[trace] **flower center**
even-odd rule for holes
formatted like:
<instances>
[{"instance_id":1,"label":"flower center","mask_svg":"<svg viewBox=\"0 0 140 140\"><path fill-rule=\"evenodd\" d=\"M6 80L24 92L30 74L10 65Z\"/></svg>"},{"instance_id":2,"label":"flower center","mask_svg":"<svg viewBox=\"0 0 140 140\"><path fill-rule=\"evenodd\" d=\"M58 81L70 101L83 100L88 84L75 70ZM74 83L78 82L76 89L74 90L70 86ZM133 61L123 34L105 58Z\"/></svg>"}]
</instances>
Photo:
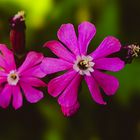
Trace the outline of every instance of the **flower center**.
<instances>
[{"instance_id":1,"label":"flower center","mask_svg":"<svg viewBox=\"0 0 140 140\"><path fill-rule=\"evenodd\" d=\"M89 65L89 62L85 60L81 60L78 64L79 68L83 70L84 70L88 69Z\"/></svg>"},{"instance_id":2,"label":"flower center","mask_svg":"<svg viewBox=\"0 0 140 140\"><path fill-rule=\"evenodd\" d=\"M16 74L11 74L10 78L14 80L16 80L17 76Z\"/></svg>"},{"instance_id":3,"label":"flower center","mask_svg":"<svg viewBox=\"0 0 140 140\"><path fill-rule=\"evenodd\" d=\"M94 71L93 67L95 63L92 61L94 59L90 56L85 56L81 55L83 56L77 56L76 60L73 66L73 69L77 71L78 72L80 72L78 73L82 75L86 75L90 76L92 74L90 73Z\"/></svg>"},{"instance_id":4,"label":"flower center","mask_svg":"<svg viewBox=\"0 0 140 140\"><path fill-rule=\"evenodd\" d=\"M7 77L7 80L10 85L17 85L17 84L19 80L19 75L16 70L12 70L12 72L11 70Z\"/></svg>"}]
</instances>

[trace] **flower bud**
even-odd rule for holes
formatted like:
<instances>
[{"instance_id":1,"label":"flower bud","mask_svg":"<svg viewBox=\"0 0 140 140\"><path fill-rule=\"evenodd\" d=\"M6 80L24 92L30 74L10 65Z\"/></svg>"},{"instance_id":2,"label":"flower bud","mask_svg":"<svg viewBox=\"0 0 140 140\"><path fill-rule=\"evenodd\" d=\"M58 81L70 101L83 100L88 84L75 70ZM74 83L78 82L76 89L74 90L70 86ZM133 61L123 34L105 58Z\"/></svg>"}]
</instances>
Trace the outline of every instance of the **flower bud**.
<instances>
[{"instance_id":1,"label":"flower bud","mask_svg":"<svg viewBox=\"0 0 140 140\"><path fill-rule=\"evenodd\" d=\"M19 54L19 55L24 53L25 51L25 31L26 27L25 22L25 18L24 11L21 11L19 12L14 16L10 19L10 39L13 51L17 54Z\"/></svg>"},{"instance_id":2,"label":"flower bud","mask_svg":"<svg viewBox=\"0 0 140 140\"><path fill-rule=\"evenodd\" d=\"M131 44L132 45L123 46L120 50L120 51L112 55L112 56L117 57L118 57L126 63L124 64L130 64L133 60L135 58L139 56L140 54L140 49L139 45Z\"/></svg>"}]
</instances>

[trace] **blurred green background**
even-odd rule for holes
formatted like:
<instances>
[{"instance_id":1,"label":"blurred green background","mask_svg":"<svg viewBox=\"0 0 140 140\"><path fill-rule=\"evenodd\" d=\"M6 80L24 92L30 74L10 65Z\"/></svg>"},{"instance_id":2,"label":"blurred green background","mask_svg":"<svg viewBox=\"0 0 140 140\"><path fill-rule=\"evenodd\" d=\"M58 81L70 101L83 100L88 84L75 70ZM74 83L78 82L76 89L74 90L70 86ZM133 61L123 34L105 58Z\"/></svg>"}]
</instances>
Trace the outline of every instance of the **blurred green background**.
<instances>
[{"instance_id":1,"label":"blurred green background","mask_svg":"<svg viewBox=\"0 0 140 140\"><path fill-rule=\"evenodd\" d=\"M114 97L104 97L108 104L104 106L97 105L91 98L86 84L83 81L82 88L79 94L79 98L81 106L79 111L73 116L69 118L64 117L55 99L54 99L48 95L46 89L44 89L45 97L42 101L36 104L30 104L25 101L23 107L16 111L11 107L5 110L0 108L0 140L140 140L140 63L139 59L135 59L132 64L128 65L121 71L117 73L112 73L110 74L117 76L120 82L120 88ZM10 46L9 39L9 23L8 19L22 9L26 12L26 23L27 27L26 34L26 43L28 50L44 51L44 55L53 55L50 51L42 48L43 43L49 40L57 39L56 33L61 24L66 23L73 23L77 29L78 24L83 21L87 20L95 24L97 28L97 32L96 36L90 44L89 51L94 50L106 35L113 35L120 39L123 45L134 43L139 43L140 35L140 0L60 0L0 0L0 43L4 43Z\"/></svg>"}]
</instances>

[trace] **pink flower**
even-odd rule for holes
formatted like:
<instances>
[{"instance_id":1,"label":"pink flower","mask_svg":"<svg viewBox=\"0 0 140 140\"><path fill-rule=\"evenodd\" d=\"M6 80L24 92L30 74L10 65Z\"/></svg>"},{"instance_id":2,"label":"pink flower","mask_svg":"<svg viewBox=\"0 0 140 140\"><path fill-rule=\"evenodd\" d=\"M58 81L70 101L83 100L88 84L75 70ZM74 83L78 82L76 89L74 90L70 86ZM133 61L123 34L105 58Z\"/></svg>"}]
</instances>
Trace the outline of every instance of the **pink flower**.
<instances>
[{"instance_id":1,"label":"pink flower","mask_svg":"<svg viewBox=\"0 0 140 140\"><path fill-rule=\"evenodd\" d=\"M116 57L110 58L109 55L119 51L121 47L119 40L114 37L110 36L106 37L98 47L95 51L88 55L87 56L87 51L89 43L96 33L96 29L94 25L88 22L84 22L79 25L78 30L78 40L76 34L74 28L72 24L63 24L58 31L57 35L60 41L68 47L66 48L59 42L54 40L49 42L45 43L45 47L48 47L53 53L60 58L51 58L45 57L41 65L42 70L47 74L51 74L57 72L67 70L66 73L51 80L48 85L48 90L49 94L55 97L59 96L58 99L58 103L60 104L62 111L64 115L69 116L73 114L77 111L79 107L78 97L78 92L79 86L83 77L87 84L90 91L92 97L95 102L99 104L105 105L107 103L103 99L99 89L100 86L105 93L105 94L109 96L115 94L115 93L119 86L118 80L114 77L110 75L103 73L102 70L107 70L115 72L121 70L124 66L124 62Z\"/></svg>"},{"instance_id":2,"label":"pink flower","mask_svg":"<svg viewBox=\"0 0 140 140\"><path fill-rule=\"evenodd\" d=\"M6 46L7 45L0 44L0 68L1 66L0 73L0 82L1 86L0 93L0 106L3 108L5 108L9 106L11 100L12 98L12 104L15 109L17 109L21 107L23 103L22 90L24 93L26 100L31 103L35 103L37 102L41 99L43 98L43 94L40 90L33 88L35 87L46 86L46 84L38 78L41 78L45 76L45 74L41 71L40 66L41 61L42 63L43 55L40 53L34 52L32 51L28 53L26 58L22 65L17 69L16 66L14 58L13 52L9 50Z\"/></svg>"}]
</instances>

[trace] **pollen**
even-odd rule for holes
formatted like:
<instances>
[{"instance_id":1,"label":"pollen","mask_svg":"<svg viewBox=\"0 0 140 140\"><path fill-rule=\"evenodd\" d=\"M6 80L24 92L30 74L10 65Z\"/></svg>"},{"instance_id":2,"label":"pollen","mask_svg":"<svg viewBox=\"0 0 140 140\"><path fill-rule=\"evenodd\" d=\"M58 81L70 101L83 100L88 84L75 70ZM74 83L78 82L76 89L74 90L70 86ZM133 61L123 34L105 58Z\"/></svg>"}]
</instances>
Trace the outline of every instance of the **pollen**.
<instances>
[{"instance_id":1,"label":"pollen","mask_svg":"<svg viewBox=\"0 0 140 140\"><path fill-rule=\"evenodd\" d=\"M11 74L10 77L11 75L11 79L16 80L17 79L17 75L15 74Z\"/></svg>"},{"instance_id":2,"label":"pollen","mask_svg":"<svg viewBox=\"0 0 140 140\"><path fill-rule=\"evenodd\" d=\"M81 60L78 64L79 68L85 70L89 67L89 62L85 60Z\"/></svg>"}]
</instances>

